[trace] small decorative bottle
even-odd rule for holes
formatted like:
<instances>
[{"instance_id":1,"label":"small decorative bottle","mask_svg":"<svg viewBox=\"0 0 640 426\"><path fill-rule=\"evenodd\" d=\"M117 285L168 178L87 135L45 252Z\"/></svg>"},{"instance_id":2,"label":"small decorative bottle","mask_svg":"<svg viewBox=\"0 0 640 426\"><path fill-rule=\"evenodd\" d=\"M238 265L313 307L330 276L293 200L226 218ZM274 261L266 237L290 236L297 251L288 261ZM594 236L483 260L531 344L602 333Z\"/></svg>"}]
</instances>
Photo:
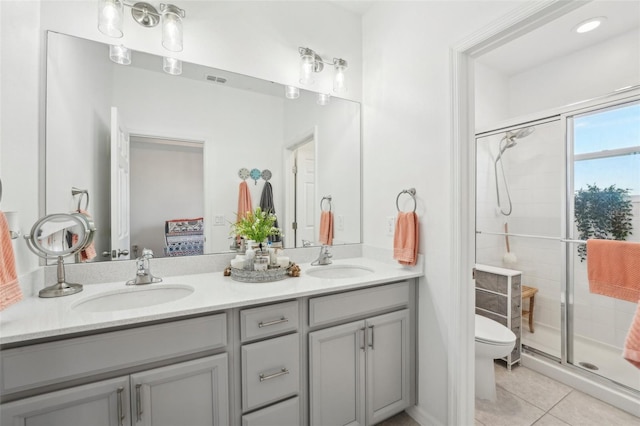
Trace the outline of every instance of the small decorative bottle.
<instances>
[{"instance_id":1,"label":"small decorative bottle","mask_svg":"<svg viewBox=\"0 0 640 426\"><path fill-rule=\"evenodd\" d=\"M252 246L252 241L248 240L247 242L245 254L245 258L244 269L247 270L254 270L254 266L255 252Z\"/></svg>"}]
</instances>

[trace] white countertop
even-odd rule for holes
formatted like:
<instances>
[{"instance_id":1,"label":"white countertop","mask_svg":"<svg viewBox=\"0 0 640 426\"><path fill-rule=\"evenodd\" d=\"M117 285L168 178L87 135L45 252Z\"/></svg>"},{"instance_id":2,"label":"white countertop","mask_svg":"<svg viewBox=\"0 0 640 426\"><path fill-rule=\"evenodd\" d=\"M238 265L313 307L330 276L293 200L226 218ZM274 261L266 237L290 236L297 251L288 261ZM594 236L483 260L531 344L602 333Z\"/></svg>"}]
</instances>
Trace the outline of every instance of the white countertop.
<instances>
[{"instance_id":1,"label":"white countertop","mask_svg":"<svg viewBox=\"0 0 640 426\"><path fill-rule=\"evenodd\" d=\"M163 282L142 286L126 286L123 281L85 285L82 292L69 296L54 298L29 297L3 311L0 315L0 344L18 343L36 339L47 338L73 333L85 332L164 319L218 311L233 308L363 287L422 276L424 270L420 267L408 267L393 263L381 262L365 258L334 259L332 265L355 265L373 269L374 273L360 277L333 279L316 278L305 274L311 267L309 263L299 265L302 271L300 277L288 277L280 281L264 283L247 283L235 281L230 277L224 277L222 272L163 277ZM142 308L96 313L77 312L72 308L81 300L114 290L135 291L151 286L162 286L168 284L184 284L194 288L194 292L178 300Z\"/></svg>"}]
</instances>

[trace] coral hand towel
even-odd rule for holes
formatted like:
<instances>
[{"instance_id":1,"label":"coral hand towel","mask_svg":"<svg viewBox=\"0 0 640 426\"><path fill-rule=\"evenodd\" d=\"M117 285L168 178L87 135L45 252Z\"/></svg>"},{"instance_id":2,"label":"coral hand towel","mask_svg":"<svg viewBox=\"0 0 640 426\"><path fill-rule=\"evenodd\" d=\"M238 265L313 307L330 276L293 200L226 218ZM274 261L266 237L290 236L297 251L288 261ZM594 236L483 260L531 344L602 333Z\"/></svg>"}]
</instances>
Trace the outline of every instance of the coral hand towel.
<instances>
[{"instance_id":1,"label":"coral hand towel","mask_svg":"<svg viewBox=\"0 0 640 426\"><path fill-rule=\"evenodd\" d=\"M394 257L400 264L413 266L417 263L417 258L419 239L419 225L417 215L413 212L399 212L396 221L394 240Z\"/></svg>"},{"instance_id":2,"label":"coral hand towel","mask_svg":"<svg viewBox=\"0 0 640 426\"><path fill-rule=\"evenodd\" d=\"M640 243L612 240L590 239L587 242L587 268L590 292L636 303L640 300Z\"/></svg>"},{"instance_id":3,"label":"coral hand towel","mask_svg":"<svg viewBox=\"0 0 640 426\"><path fill-rule=\"evenodd\" d=\"M18 282L15 264L15 258L8 224L4 213L0 211L0 311L11 305L19 301L23 298L22 292Z\"/></svg>"},{"instance_id":4,"label":"coral hand towel","mask_svg":"<svg viewBox=\"0 0 640 426\"><path fill-rule=\"evenodd\" d=\"M253 212L251 197L248 185L246 181L240 182L239 189L238 207L237 214L237 221L239 221L245 217L248 212Z\"/></svg>"},{"instance_id":5,"label":"coral hand towel","mask_svg":"<svg viewBox=\"0 0 640 426\"><path fill-rule=\"evenodd\" d=\"M332 245L333 238L334 234L333 223L333 213L330 211L322 211L320 221L319 240L321 244L326 245Z\"/></svg>"},{"instance_id":6,"label":"coral hand towel","mask_svg":"<svg viewBox=\"0 0 640 426\"><path fill-rule=\"evenodd\" d=\"M640 369L640 300L630 329L627 335L623 352L623 357L635 366Z\"/></svg>"}]
</instances>

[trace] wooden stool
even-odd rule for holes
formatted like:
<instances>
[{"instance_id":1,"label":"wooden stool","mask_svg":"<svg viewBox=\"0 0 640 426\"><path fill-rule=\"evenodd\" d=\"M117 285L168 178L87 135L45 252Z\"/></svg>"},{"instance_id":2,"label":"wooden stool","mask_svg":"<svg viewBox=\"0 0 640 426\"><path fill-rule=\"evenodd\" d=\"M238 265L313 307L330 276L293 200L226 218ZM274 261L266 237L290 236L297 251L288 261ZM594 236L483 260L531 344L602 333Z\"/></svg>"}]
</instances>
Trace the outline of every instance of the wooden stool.
<instances>
[{"instance_id":1,"label":"wooden stool","mask_svg":"<svg viewBox=\"0 0 640 426\"><path fill-rule=\"evenodd\" d=\"M535 301L535 295L538 291L537 288L525 286L523 284L522 289L522 300L529 299L529 310L522 309L522 315L528 315L528 323L530 332L533 333L535 332L533 322L534 309Z\"/></svg>"}]
</instances>

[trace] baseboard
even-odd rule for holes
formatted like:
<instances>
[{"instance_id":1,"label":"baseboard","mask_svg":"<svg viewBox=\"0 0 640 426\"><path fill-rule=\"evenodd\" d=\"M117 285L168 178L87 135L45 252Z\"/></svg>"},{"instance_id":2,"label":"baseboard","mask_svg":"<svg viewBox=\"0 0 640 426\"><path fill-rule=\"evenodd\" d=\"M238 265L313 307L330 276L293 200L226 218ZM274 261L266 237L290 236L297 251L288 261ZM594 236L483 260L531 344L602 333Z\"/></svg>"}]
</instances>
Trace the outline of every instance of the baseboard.
<instances>
[{"instance_id":1,"label":"baseboard","mask_svg":"<svg viewBox=\"0 0 640 426\"><path fill-rule=\"evenodd\" d=\"M420 407L415 405L405 409L406 413L422 426L445 426L427 412Z\"/></svg>"}]
</instances>

